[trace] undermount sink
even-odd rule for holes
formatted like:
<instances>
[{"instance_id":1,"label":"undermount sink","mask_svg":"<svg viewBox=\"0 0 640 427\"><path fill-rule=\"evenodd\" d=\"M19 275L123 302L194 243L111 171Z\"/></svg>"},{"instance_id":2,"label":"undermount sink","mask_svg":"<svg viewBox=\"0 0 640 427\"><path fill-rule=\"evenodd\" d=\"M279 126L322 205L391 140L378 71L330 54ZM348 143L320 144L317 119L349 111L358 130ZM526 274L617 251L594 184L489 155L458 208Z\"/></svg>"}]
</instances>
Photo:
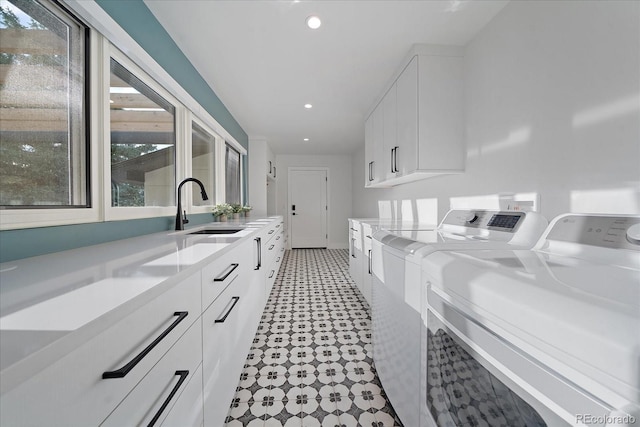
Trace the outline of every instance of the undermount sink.
<instances>
[{"instance_id":1,"label":"undermount sink","mask_svg":"<svg viewBox=\"0 0 640 427\"><path fill-rule=\"evenodd\" d=\"M234 234L238 232L243 231L243 229L204 229L202 230L201 230L189 233L188 234L204 235L208 235L223 234L223 235L230 234Z\"/></svg>"}]
</instances>

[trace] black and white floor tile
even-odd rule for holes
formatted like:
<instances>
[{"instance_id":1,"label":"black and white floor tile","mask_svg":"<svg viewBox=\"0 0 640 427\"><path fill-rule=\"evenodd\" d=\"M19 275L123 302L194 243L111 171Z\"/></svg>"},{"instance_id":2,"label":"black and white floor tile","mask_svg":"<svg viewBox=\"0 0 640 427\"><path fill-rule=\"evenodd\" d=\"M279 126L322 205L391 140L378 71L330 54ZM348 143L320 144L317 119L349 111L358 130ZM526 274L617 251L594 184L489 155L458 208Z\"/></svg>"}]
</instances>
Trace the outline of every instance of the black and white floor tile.
<instances>
[{"instance_id":1,"label":"black and white floor tile","mask_svg":"<svg viewBox=\"0 0 640 427\"><path fill-rule=\"evenodd\" d=\"M372 358L369 306L355 286L348 272L348 250L298 249L287 251L266 306L227 417L226 427L392 427L401 425L385 395L376 373Z\"/></svg>"}]
</instances>

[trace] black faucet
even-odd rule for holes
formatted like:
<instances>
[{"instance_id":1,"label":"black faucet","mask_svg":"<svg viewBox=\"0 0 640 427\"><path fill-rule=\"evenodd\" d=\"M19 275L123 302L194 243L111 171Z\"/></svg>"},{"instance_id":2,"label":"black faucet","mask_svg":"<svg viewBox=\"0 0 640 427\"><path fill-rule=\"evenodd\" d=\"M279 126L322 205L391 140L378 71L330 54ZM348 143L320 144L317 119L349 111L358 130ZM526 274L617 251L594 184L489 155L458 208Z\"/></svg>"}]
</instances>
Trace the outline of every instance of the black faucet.
<instances>
[{"instance_id":1,"label":"black faucet","mask_svg":"<svg viewBox=\"0 0 640 427\"><path fill-rule=\"evenodd\" d=\"M175 230L184 230L184 224L189 222L186 216L186 211L184 211L184 217L182 216L181 197L181 189L183 185L187 182L195 182L200 186L202 198L204 200L209 200L202 182L197 179L193 178L186 178L178 185L177 192L177 210L175 226Z\"/></svg>"}]
</instances>

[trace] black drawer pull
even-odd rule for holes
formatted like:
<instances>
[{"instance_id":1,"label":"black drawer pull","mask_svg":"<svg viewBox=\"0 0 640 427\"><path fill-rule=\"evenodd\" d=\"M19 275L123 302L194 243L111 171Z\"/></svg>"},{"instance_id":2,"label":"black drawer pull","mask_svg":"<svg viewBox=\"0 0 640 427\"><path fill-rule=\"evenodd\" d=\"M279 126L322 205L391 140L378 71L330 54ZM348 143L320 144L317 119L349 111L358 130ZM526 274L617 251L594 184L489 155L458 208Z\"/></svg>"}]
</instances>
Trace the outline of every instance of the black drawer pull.
<instances>
[{"instance_id":1,"label":"black drawer pull","mask_svg":"<svg viewBox=\"0 0 640 427\"><path fill-rule=\"evenodd\" d=\"M233 302L230 308L226 312L223 317L216 319L214 323L224 323L231 312L239 300L240 298L239 296L235 296L231 299Z\"/></svg>"},{"instance_id":2,"label":"black drawer pull","mask_svg":"<svg viewBox=\"0 0 640 427\"><path fill-rule=\"evenodd\" d=\"M257 245L257 266L253 269L255 270L259 270L261 267L261 243L261 239L260 237L253 239L256 241Z\"/></svg>"},{"instance_id":3,"label":"black drawer pull","mask_svg":"<svg viewBox=\"0 0 640 427\"><path fill-rule=\"evenodd\" d=\"M278 240L281 238L281 235L280 235L275 239Z\"/></svg>"},{"instance_id":4,"label":"black drawer pull","mask_svg":"<svg viewBox=\"0 0 640 427\"><path fill-rule=\"evenodd\" d=\"M372 250L368 250L368 274L372 275Z\"/></svg>"},{"instance_id":5,"label":"black drawer pull","mask_svg":"<svg viewBox=\"0 0 640 427\"><path fill-rule=\"evenodd\" d=\"M276 229L273 229L269 231L268 234L273 234L275 230Z\"/></svg>"},{"instance_id":6,"label":"black drawer pull","mask_svg":"<svg viewBox=\"0 0 640 427\"><path fill-rule=\"evenodd\" d=\"M148 425L148 427L153 427L160 417L163 412L167 407L181 386L189 375L189 370L179 370L175 371L175 375L180 377L179 380L172 390L171 392L158 411Z\"/></svg>"},{"instance_id":7,"label":"black drawer pull","mask_svg":"<svg viewBox=\"0 0 640 427\"><path fill-rule=\"evenodd\" d=\"M141 352L125 365L121 368L113 371L107 371L102 374L102 379L120 378L124 377L161 341L182 321L188 316L188 312L175 312L173 315L178 317L169 327Z\"/></svg>"},{"instance_id":8,"label":"black drawer pull","mask_svg":"<svg viewBox=\"0 0 640 427\"><path fill-rule=\"evenodd\" d=\"M269 278L272 278L275 272L274 270L271 270L271 275L270 273Z\"/></svg>"},{"instance_id":9,"label":"black drawer pull","mask_svg":"<svg viewBox=\"0 0 640 427\"><path fill-rule=\"evenodd\" d=\"M280 257L279 256L276 260L276 264L277 263L280 261Z\"/></svg>"},{"instance_id":10,"label":"black drawer pull","mask_svg":"<svg viewBox=\"0 0 640 427\"><path fill-rule=\"evenodd\" d=\"M240 265L237 263L233 263L227 268L230 268L224 276L220 276L213 279L215 283L216 282L221 282L227 279L227 277Z\"/></svg>"},{"instance_id":11,"label":"black drawer pull","mask_svg":"<svg viewBox=\"0 0 640 427\"><path fill-rule=\"evenodd\" d=\"M273 249L275 245L271 245L268 250L273 250Z\"/></svg>"}]
</instances>

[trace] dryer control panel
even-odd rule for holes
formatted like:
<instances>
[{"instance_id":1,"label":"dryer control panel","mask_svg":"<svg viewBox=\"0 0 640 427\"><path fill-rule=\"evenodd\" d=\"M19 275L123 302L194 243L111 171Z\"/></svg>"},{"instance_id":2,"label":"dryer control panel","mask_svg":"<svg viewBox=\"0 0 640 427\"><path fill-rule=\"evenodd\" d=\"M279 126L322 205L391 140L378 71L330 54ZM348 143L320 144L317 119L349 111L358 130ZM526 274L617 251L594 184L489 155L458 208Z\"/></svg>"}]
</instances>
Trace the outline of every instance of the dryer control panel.
<instances>
[{"instance_id":1,"label":"dryer control panel","mask_svg":"<svg viewBox=\"0 0 640 427\"><path fill-rule=\"evenodd\" d=\"M573 215L569 214L561 217L557 220L547 235L546 240L562 241L606 248L625 249L640 251L640 216Z\"/></svg>"},{"instance_id":2,"label":"dryer control panel","mask_svg":"<svg viewBox=\"0 0 640 427\"><path fill-rule=\"evenodd\" d=\"M523 222L526 212L501 211L473 210L451 210L443 220L444 224L469 228L484 229L505 232L515 233L520 225Z\"/></svg>"}]
</instances>

